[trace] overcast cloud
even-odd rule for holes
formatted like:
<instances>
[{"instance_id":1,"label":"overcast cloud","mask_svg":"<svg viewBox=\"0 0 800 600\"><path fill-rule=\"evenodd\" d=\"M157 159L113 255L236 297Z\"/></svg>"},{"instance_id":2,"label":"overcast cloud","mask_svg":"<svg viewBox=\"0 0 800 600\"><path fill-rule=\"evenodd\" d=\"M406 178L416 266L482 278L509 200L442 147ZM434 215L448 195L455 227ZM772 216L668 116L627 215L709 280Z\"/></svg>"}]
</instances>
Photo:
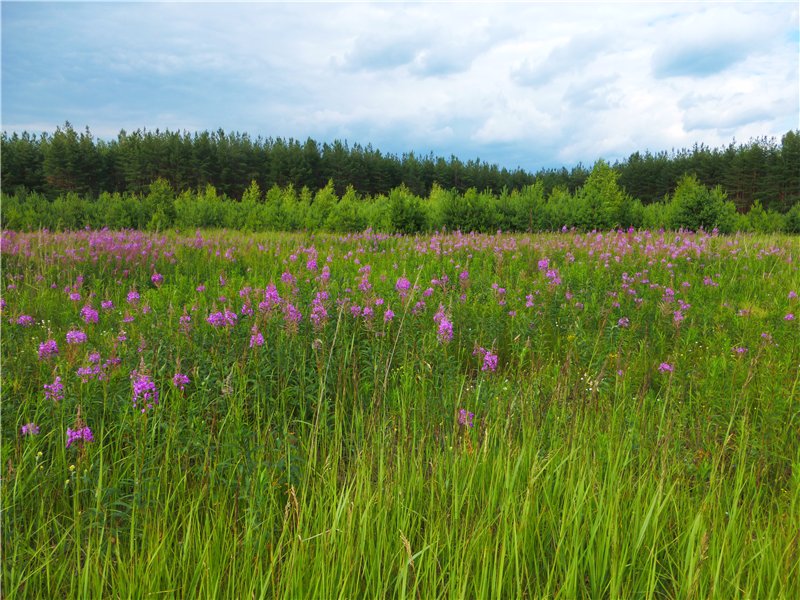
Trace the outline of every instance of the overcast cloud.
<instances>
[{"instance_id":1,"label":"overcast cloud","mask_svg":"<svg viewBox=\"0 0 800 600\"><path fill-rule=\"evenodd\" d=\"M800 126L799 22L797 3L455 4L403 3L345 4L101 3L2 3L2 129L8 131L51 132L66 120L103 138L115 138L120 129L233 130L256 136L347 140L398 154L410 151L485 161L529 169L624 158L636 150L671 150L703 143L714 147L761 136L777 137Z\"/></svg>"}]
</instances>

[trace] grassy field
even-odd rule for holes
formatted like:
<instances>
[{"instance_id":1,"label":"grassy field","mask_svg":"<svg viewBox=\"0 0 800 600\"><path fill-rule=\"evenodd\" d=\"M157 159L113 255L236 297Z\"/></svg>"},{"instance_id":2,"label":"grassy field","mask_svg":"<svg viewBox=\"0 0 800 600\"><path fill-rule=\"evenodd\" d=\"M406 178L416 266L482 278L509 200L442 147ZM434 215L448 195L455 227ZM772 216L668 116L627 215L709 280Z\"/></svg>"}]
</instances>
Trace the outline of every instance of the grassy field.
<instances>
[{"instance_id":1,"label":"grassy field","mask_svg":"<svg viewBox=\"0 0 800 600\"><path fill-rule=\"evenodd\" d=\"M104 597L253 598L800 598L800 238L647 232L573 233L528 236L447 234L429 237L260 235L205 231L194 234L87 231L67 233L2 233L2 595L7 598Z\"/></svg>"}]
</instances>

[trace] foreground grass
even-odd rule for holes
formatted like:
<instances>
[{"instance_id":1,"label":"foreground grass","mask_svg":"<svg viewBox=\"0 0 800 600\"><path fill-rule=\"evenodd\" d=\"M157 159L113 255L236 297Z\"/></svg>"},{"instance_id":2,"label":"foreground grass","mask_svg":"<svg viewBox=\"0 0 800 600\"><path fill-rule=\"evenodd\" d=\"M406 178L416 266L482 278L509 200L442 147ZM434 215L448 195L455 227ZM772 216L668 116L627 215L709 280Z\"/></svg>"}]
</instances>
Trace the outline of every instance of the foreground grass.
<instances>
[{"instance_id":1,"label":"foreground grass","mask_svg":"<svg viewBox=\"0 0 800 600\"><path fill-rule=\"evenodd\" d=\"M73 374L85 351L65 346L54 364L36 359L38 342L81 321L60 288L84 273L87 288L122 305L129 286L101 262L59 266L41 245L40 254L7 253L3 271L19 275L3 315L3 593L8 597L246 597L791 598L800 596L800 430L797 323L783 318L795 305L786 293L798 287L796 238L709 238L699 256L671 258L675 246L626 255L604 268L600 242L577 236L552 236L523 241L483 237L453 242L453 262L420 250L420 240L322 239L315 243L332 257L330 292L356 300L357 267L344 258L354 248L365 250L360 262L372 264L373 289L396 308L394 322L366 324L331 303L327 326L296 331L279 321L257 321L267 340L264 348L249 348L249 323L216 332L202 320L220 300L196 295L194 287L223 273L231 295L246 284L262 287L295 264L281 262L306 240L289 237L263 238L270 261L245 248L235 264L196 249L178 248L174 266L162 254L154 260L166 283L144 292L151 265L127 265L150 310L125 325L130 342L116 346L113 341L126 309L87 328L93 347L122 361L106 380L81 383ZM452 313L456 337L442 344L432 323L433 303L416 316L411 309L430 277L448 271L451 282L468 265L470 286L432 295ZM144 364L162 384L160 406L144 414L130 408L130 371ZM620 275L643 272L663 286L637 304L618 295ZM64 432L78 413L93 428L95 442L64 448ZM679 326L662 298L664 285L680 290L691 305ZM404 305L392 296L395 278L409 272L421 287ZM542 284L535 265L545 255L561 268L561 285ZM501 359L497 372L482 372L473 345L493 346ZM56 371L65 379L66 398L58 403L43 399L41 390ZM24 311L51 320L39 329L19 328L6 321ZM191 333L179 330L180 306L198 305ZM167 384L176 368L192 374L192 384L183 393ZM32 420L42 427L38 436L19 436L20 426ZM539 289L536 306L525 313L524 290ZM473 428L458 422L460 408L476 412ZM498 303L495 281L507 288L508 304ZM310 298L314 282L300 282L299 298ZM222 247L246 243L222 236ZM673 372L657 370L662 361L674 366ZM616 325L619 316L629 316L630 326ZM701 285L707 275L720 285Z\"/></svg>"}]
</instances>

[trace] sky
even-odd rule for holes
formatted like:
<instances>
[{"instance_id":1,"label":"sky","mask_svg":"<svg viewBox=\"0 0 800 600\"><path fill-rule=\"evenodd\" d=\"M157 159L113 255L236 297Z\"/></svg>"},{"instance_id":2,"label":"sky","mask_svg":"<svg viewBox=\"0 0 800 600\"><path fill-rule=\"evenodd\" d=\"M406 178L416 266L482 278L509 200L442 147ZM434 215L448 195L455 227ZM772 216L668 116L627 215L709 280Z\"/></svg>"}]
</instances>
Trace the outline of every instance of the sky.
<instances>
[{"instance_id":1,"label":"sky","mask_svg":"<svg viewBox=\"0 0 800 600\"><path fill-rule=\"evenodd\" d=\"M261 137L348 141L399 155L407 152L482 161L529 170L624 159L635 151L670 151L702 144L715 148L766 136L779 138L789 130L800 128L800 19L797 2L459 3L440 2L310 3L216 3L2 2L2 129L7 132L51 133L67 120L79 131L88 126L95 137L113 140L121 130L235 131Z\"/></svg>"}]
</instances>

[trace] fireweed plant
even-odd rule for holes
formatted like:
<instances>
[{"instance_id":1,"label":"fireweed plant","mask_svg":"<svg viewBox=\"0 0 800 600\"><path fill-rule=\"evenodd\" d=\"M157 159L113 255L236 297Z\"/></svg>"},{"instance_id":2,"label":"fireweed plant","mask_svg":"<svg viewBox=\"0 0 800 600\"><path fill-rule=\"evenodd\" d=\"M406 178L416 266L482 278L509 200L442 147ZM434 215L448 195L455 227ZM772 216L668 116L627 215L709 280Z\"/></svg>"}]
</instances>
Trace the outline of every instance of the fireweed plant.
<instances>
[{"instance_id":1,"label":"fireweed plant","mask_svg":"<svg viewBox=\"0 0 800 600\"><path fill-rule=\"evenodd\" d=\"M2 233L2 595L7 598L90 597L385 598L800 598L800 318L800 242L798 238L632 230L538 235L443 234L430 236L245 234L215 231L155 234L105 231Z\"/></svg>"}]
</instances>

